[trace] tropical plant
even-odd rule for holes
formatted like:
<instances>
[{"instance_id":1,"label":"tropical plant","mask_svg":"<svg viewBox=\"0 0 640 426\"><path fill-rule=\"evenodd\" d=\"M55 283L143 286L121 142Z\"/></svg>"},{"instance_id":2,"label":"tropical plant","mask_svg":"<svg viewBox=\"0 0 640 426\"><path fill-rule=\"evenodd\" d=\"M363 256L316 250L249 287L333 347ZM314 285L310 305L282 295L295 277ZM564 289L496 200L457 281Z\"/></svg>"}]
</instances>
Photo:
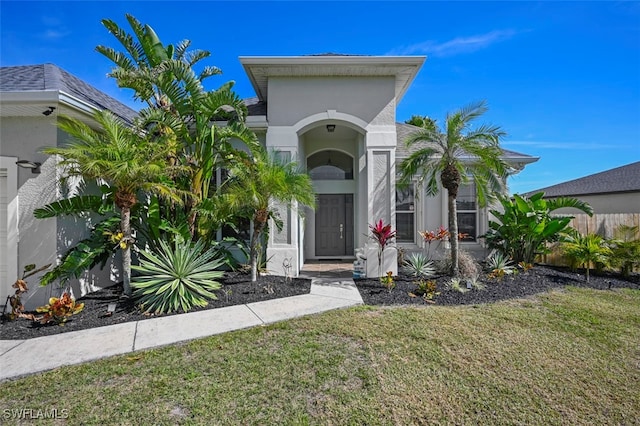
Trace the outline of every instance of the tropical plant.
<instances>
[{"instance_id":1,"label":"tropical plant","mask_svg":"<svg viewBox=\"0 0 640 426\"><path fill-rule=\"evenodd\" d=\"M612 248L611 265L619 268L622 275L628 277L634 268L640 267L640 231L638 226L620 225L614 230L614 239L610 241Z\"/></svg>"},{"instance_id":2,"label":"tropical plant","mask_svg":"<svg viewBox=\"0 0 640 426\"><path fill-rule=\"evenodd\" d=\"M452 277L447 284L447 287L452 290L463 294L469 291L463 283L462 279L459 277Z\"/></svg>"},{"instance_id":3,"label":"tropical plant","mask_svg":"<svg viewBox=\"0 0 640 426\"><path fill-rule=\"evenodd\" d=\"M488 276L492 278L501 279L507 275L511 275L516 273L516 269L510 259L500 251L494 251L487 259L486 265L486 269L490 272Z\"/></svg>"},{"instance_id":4,"label":"tropical plant","mask_svg":"<svg viewBox=\"0 0 640 426\"><path fill-rule=\"evenodd\" d=\"M33 317L33 320L38 322L41 324L46 324L53 321L59 325L63 325L71 316L77 314L82 311L84 307L84 303L77 303L68 292L64 292L60 298L55 297L51 297L48 304L37 308L36 307L36 312L44 314L39 317Z\"/></svg>"},{"instance_id":5,"label":"tropical plant","mask_svg":"<svg viewBox=\"0 0 640 426\"><path fill-rule=\"evenodd\" d=\"M114 202L120 211L120 230L123 234L122 243L123 251L123 278L125 294L130 295L130 275L131 259L130 248L133 243L130 220L132 207L138 202L137 193L141 190L152 191L171 198L175 201L180 201L167 178L170 169L166 161L168 147L164 145L152 142L123 124L115 115L108 111L99 111L94 114L94 118L101 128L97 131L78 119L62 116L58 117L58 127L72 137L66 146L44 148L43 153L62 156L61 166L66 166L66 176L77 176L87 180L95 180L103 182L112 189Z\"/></svg>"},{"instance_id":6,"label":"tropical plant","mask_svg":"<svg viewBox=\"0 0 640 426\"><path fill-rule=\"evenodd\" d=\"M433 299L440 294L437 290L437 284L435 280L427 280L422 278L414 282L417 287L415 291L415 295L421 295L426 302L433 303ZM413 298L414 295L410 294Z\"/></svg>"},{"instance_id":7,"label":"tropical plant","mask_svg":"<svg viewBox=\"0 0 640 426\"><path fill-rule=\"evenodd\" d=\"M565 256L573 263L583 265L585 268L586 281L589 282L589 277L590 265L593 263L596 267L607 264L612 252L604 238L596 234L591 233L583 235L573 229L561 244L561 248Z\"/></svg>"},{"instance_id":8,"label":"tropical plant","mask_svg":"<svg viewBox=\"0 0 640 426\"><path fill-rule=\"evenodd\" d=\"M377 223L369 226L371 232L370 237L378 246L377 256L378 262L378 276L382 277L381 273L383 261L383 256L385 248L389 245L396 235L396 231L392 230L391 224L384 224L381 218Z\"/></svg>"},{"instance_id":9,"label":"tropical plant","mask_svg":"<svg viewBox=\"0 0 640 426\"><path fill-rule=\"evenodd\" d=\"M416 148L399 166L401 173L399 183L400 187L409 185L416 176L417 184L423 186L427 195L435 195L440 191L439 182L447 189L448 199L448 228L451 235L458 235L457 209L456 202L459 186L471 180L475 184L479 206L484 206L493 199L495 194L506 193L506 177L509 168L503 160L499 140L506 134L499 127L485 124L471 129L472 122L487 111L487 104L483 101L471 104L447 116L444 130L440 130L434 120L424 117L420 120L415 117L407 123L417 125L421 128L406 140L407 147ZM459 276L458 241L454 237L451 241L451 275Z\"/></svg>"},{"instance_id":10,"label":"tropical plant","mask_svg":"<svg viewBox=\"0 0 640 426\"><path fill-rule=\"evenodd\" d=\"M411 253L405 261L403 268L405 272L411 276L419 278L429 278L435 274L435 268L432 261L424 254L420 252L415 253Z\"/></svg>"},{"instance_id":11,"label":"tropical plant","mask_svg":"<svg viewBox=\"0 0 640 426\"><path fill-rule=\"evenodd\" d=\"M558 241L562 233L568 226L572 216L551 216L552 211L562 208L575 208L591 216L593 212L589 204L575 198L565 197L544 200L544 192L539 192L528 197L515 194L512 198L504 196L499 197L501 209L490 210L496 220L489 220L489 231L483 237L486 241L489 248L499 251L516 263L522 262L533 263L537 255L546 252L546 243Z\"/></svg>"},{"instance_id":12,"label":"tropical plant","mask_svg":"<svg viewBox=\"0 0 640 426\"><path fill-rule=\"evenodd\" d=\"M210 56L210 52L203 50L188 50L192 42L186 40L173 45L164 45L151 27L142 24L132 15L125 16L134 34L128 33L113 21L105 19L101 22L123 47L125 51L117 51L111 47L99 46L95 49L111 60L116 66L109 75L117 80L118 86L133 89L135 98L146 103L148 107L140 111L137 125L157 140L170 148L167 159L171 164L184 166L183 172L174 176L177 186L189 194L184 203L184 212L192 239L201 237L200 223L210 223L218 211L219 205L210 201L219 195L211 192L216 170L244 157L242 152L233 148L230 142L231 138L244 142L251 150L258 146L257 137L244 124L248 110L242 99L232 90L234 82L228 82L213 91L204 91L203 82L209 77L221 74L220 68L205 65L199 73L194 68L200 61ZM213 123L221 121L226 122L223 127Z\"/></svg>"},{"instance_id":13,"label":"tropical plant","mask_svg":"<svg viewBox=\"0 0 640 426\"><path fill-rule=\"evenodd\" d=\"M144 311L154 313L166 313L178 311L188 312L194 307L203 307L207 305L209 300L217 299L214 291L220 289L222 284L215 280L223 276L223 272L216 270L222 265L222 261L215 257L215 251L211 248L205 251L205 244L201 241L194 243L188 241L177 243L172 247L163 240L157 253L145 250L140 251L140 265L131 266L139 274L133 277L132 285L134 289L133 296L139 300Z\"/></svg>"},{"instance_id":14,"label":"tropical plant","mask_svg":"<svg viewBox=\"0 0 640 426\"><path fill-rule=\"evenodd\" d=\"M386 275L379 278L382 285L390 292L396 287L396 283L393 277L393 272L391 271L387 271Z\"/></svg>"},{"instance_id":15,"label":"tropical plant","mask_svg":"<svg viewBox=\"0 0 640 426\"><path fill-rule=\"evenodd\" d=\"M16 289L13 295L8 296L2 312L2 318L8 317L8 319L13 320L19 317L28 317L24 312L24 306L21 299L24 294L29 291L27 284L26 279L50 267L50 264L37 268L35 264L29 264L24 266L22 277L17 279L11 287ZM6 313L7 308L11 308L11 312L7 314Z\"/></svg>"},{"instance_id":16,"label":"tropical plant","mask_svg":"<svg viewBox=\"0 0 640 426\"><path fill-rule=\"evenodd\" d=\"M427 230L423 231L419 231L419 234L427 244L427 256L431 259L431 246L433 242L438 242L438 247L441 242L449 239L449 232L444 226L440 225L440 227L435 231Z\"/></svg>"},{"instance_id":17,"label":"tropical plant","mask_svg":"<svg viewBox=\"0 0 640 426\"><path fill-rule=\"evenodd\" d=\"M310 177L300 169L295 162L287 162L274 152L267 152L261 149L255 151L254 158L235 165L230 171L230 182L226 185L224 194L226 202L234 211L249 213L253 222L253 231L250 242L249 253L251 268L251 278L253 282L257 281L259 249L263 235L266 230L270 218L276 219L276 203L291 208L297 203L296 209L299 214L303 213L302 206L314 208L315 204L315 197Z\"/></svg>"}]
</instances>

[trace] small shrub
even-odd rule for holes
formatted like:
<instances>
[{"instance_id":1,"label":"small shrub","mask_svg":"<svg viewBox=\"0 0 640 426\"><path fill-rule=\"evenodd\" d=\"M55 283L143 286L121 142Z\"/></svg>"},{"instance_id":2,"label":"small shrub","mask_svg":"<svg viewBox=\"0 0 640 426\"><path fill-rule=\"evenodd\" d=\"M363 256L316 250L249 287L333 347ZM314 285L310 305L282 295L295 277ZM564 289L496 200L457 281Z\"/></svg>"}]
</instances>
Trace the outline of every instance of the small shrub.
<instances>
[{"instance_id":1,"label":"small shrub","mask_svg":"<svg viewBox=\"0 0 640 426\"><path fill-rule=\"evenodd\" d=\"M22 295L29 291L26 280L29 277L50 267L51 263L37 269L35 264L29 264L24 266L22 277L16 280L16 282L11 287L16 289L13 295L7 297L7 301L2 312L2 319L8 318L10 320L14 320L17 318L22 318L33 319L33 315L27 314L24 313L24 306L21 300ZM12 311L6 315L6 311L10 307Z\"/></svg>"},{"instance_id":2,"label":"small shrub","mask_svg":"<svg viewBox=\"0 0 640 426\"><path fill-rule=\"evenodd\" d=\"M464 284L463 286L463 281L461 278L455 277L453 279L452 277L448 283L448 286L450 289L464 294L464 293L468 292L468 290Z\"/></svg>"},{"instance_id":3,"label":"small shrub","mask_svg":"<svg viewBox=\"0 0 640 426\"><path fill-rule=\"evenodd\" d=\"M413 277L422 278L429 278L435 274L435 269L433 265L433 261L429 260L425 254L421 253L412 253L406 260L404 264L403 270L408 274Z\"/></svg>"},{"instance_id":4,"label":"small shrub","mask_svg":"<svg viewBox=\"0 0 640 426\"><path fill-rule=\"evenodd\" d=\"M435 280L429 280L421 279L414 282L418 288L415 290L415 294L422 296L423 299L428 302L433 300L436 296L440 294L437 290L437 284Z\"/></svg>"},{"instance_id":5,"label":"small shrub","mask_svg":"<svg viewBox=\"0 0 640 426\"><path fill-rule=\"evenodd\" d=\"M36 312L45 314L40 317L33 317L34 320L42 324L46 324L50 322L54 322L62 326L67 321L69 317L82 311L84 307L84 303L77 303L68 292L64 292L60 298L53 297L49 299L49 304L37 308Z\"/></svg>"},{"instance_id":6,"label":"small shrub","mask_svg":"<svg viewBox=\"0 0 640 426\"><path fill-rule=\"evenodd\" d=\"M584 265L585 269L586 281L589 282L589 274L591 262L598 268L601 269L607 264L612 252L610 248L606 245L606 240L596 234L581 235L575 230L567 236L566 240L562 243L561 247L564 254L572 263Z\"/></svg>"},{"instance_id":7,"label":"small shrub","mask_svg":"<svg viewBox=\"0 0 640 426\"><path fill-rule=\"evenodd\" d=\"M518 263L518 267L520 267L524 273L525 272L526 272L533 268L534 265L532 263L524 262L526 261L522 261Z\"/></svg>"},{"instance_id":8,"label":"small shrub","mask_svg":"<svg viewBox=\"0 0 640 426\"><path fill-rule=\"evenodd\" d=\"M385 276L381 277L380 276L380 281L383 286L390 292L395 288L396 284L393 278L393 273L392 271L388 271Z\"/></svg>"},{"instance_id":9,"label":"small shrub","mask_svg":"<svg viewBox=\"0 0 640 426\"><path fill-rule=\"evenodd\" d=\"M208 304L207 299L213 300L218 299L213 292L221 287L220 283L215 280L223 275L222 271L217 270L224 262L220 259L215 257L215 251L211 248L206 251L202 240L194 244L188 242L176 243L175 248L171 248L166 242L160 240L160 247L157 254L146 250L140 252L140 265L131 268L141 274L132 278L132 286L134 290L134 297L138 297L144 312L163 313L174 312L180 309L186 312L196 306L203 307Z\"/></svg>"},{"instance_id":10,"label":"small shrub","mask_svg":"<svg viewBox=\"0 0 640 426\"><path fill-rule=\"evenodd\" d=\"M478 275L480 271L479 265L478 264L471 254L461 249L458 254L458 260L460 277L464 279L471 278ZM451 261L450 256L447 256L447 259L444 259L440 266L441 266L443 272L447 272L451 271Z\"/></svg>"},{"instance_id":11,"label":"small shrub","mask_svg":"<svg viewBox=\"0 0 640 426\"><path fill-rule=\"evenodd\" d=\"M640 267L640 228L637 226L619 225L614 231L614 238L611 242L612 256L610 257L611 265L619 269L621 274L627 278L634 269Z\"/></svg>"},{"instance_id":12,"label":"small shrub","mask_svg":"<svg viewBox=\"0 0 640 426\"><path fill-rule=\"evenodd\" d=\"M479 280L481 276L477 275L468 279L470 283L472 288L476 290L484 290L486 289L486 285L485 285Z\"/></svg>"}]
</instances>

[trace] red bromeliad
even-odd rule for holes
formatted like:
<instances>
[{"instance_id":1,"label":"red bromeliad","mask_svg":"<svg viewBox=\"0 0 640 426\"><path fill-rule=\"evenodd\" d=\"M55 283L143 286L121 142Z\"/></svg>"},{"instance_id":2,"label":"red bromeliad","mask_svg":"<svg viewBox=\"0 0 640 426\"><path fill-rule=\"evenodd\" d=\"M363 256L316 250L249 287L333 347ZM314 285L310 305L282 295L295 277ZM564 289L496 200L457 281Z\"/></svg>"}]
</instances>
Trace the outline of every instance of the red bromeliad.
<instances>
[{"instance_id":1,"label":"red bromeliad","mask_svg":"<svg viewBox=\"0 0 640 426\"><path fill-rule=\"evenodd\" d=\"M384 250L390 243L392 239L396 237L396 231L392 231L391 224L384 225L382 219L374 225L369 225L372 234L371 237L378 245L378 275L381 276L382 259Z\"/></svg>"}]
</instances>

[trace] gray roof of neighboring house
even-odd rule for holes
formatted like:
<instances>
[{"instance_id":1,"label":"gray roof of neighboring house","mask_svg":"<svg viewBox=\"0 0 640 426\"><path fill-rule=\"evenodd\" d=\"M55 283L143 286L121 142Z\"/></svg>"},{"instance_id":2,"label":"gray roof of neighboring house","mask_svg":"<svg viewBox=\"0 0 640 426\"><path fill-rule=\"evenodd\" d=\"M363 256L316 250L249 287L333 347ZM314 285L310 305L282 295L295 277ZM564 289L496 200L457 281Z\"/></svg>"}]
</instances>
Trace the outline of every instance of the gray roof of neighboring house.
<instances>
[{"instance_id":1,"label":"gray roof of neighboring house","mask_svg":"<svg viewBox=\"0 0 640 426\"><path fill-rule=\"evenodd\" d=\"M53 91L61 91L80 99L99 109L107 109L130 123L137 114L137 112L115 99L73 75L53 64L0 67L0 92Z\"/></svg>"},{"instance_id":2,"label":"gray roof of neighboring house","mask_svg":"<svg viewBox=\"0 0 640 426\"><path fill-rule=\"evenodd\" d=\"M411 147L406 146L405 141L411 134L421 129L416 126L404 123L396 123L397 142L396 153L396 158L406 158L412 153L425 146L425 144L417 144ZM528 155L509 150L503 148L504 157L517 161L521 160L522 163L529 163L537 161L538 158Z\"/></svg>"},{"instance_id":3,"label":"gray roof of neighboring house","mask_svg":"<svg viewBox=\"0 0 640 426\"><path fill-rule=\"evenodd\" d=\"M248 109L248 116L267 116L267 104L265 101L261 101L258 97L252 97L243 100Z\"/></svg>"},{"instance_id":4,"label":"gray roof of neighboring house","mask_svg":"<svg viewBox=\"0 0 640 426\"><path fill-rule=\"evenodd\" d=\"M546 197L555 197L600 194L624 192L636 192L640 191L640 161L612 169L548 187L529 192L524 195L531 195L543 191Z\"/></svg>"}]
</instances>

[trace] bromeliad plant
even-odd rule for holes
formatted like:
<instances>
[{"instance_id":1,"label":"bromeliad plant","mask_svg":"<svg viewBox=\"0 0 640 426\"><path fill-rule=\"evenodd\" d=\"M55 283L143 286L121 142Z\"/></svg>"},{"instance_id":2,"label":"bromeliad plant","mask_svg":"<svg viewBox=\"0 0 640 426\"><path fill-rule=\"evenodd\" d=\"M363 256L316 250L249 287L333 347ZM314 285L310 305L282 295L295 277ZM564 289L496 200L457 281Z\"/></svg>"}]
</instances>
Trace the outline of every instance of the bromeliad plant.
<instances>
[{"instance_id":1,"label":"bromeliad plant","mask_svg":"<svg viewBox=\"0 0 640 426\"><path fill-rule=\"evenodd\" d=\"M378 276L382 277L381 273L382 267L383 256L385 248L389 245L396 235L396 231L392 230L391 224L384 224L381 218L377 223L373 225L369 225L371 232L370 238L377 243L378 247L378 251L377 255L378 259Z\"/></svg>"},{"instance_id":2,"label":"bromeliad plant","mask_svg":"<svg viewBox=\"0 0 640 426\"><path fill-rule=\"evenodd\" d=\"M220 289L221 285L216 279L222 277L224 272L217 270L223 263L222 259L216 258L214 248L206 250L202 240L195 243L188 242L176 243L173 249L166 242L161 241L158 253L147 251L140 251L140 265L131 267L140 274L132 279L133 295L138 298L144 311L148 313L167 313L181 310L188 313L193 307L205 307L208 303L208 299L213 300L217 299L214 291Z\"/></svg>"}]
</instances>

